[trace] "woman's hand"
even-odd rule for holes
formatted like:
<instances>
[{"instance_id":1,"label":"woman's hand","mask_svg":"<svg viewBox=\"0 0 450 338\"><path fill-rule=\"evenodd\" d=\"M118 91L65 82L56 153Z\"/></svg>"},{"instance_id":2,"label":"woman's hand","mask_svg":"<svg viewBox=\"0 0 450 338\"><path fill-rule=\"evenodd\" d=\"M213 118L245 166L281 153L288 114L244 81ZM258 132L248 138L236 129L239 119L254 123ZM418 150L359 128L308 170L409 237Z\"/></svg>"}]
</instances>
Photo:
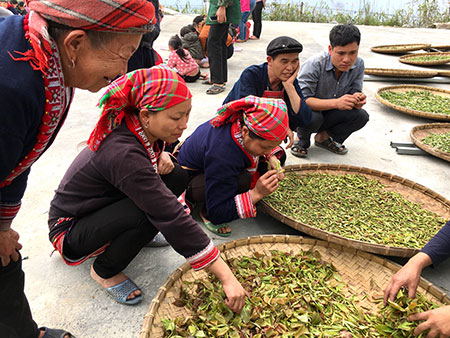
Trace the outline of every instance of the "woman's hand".
<instances>
[{"instance_id":1,"label":"woman's hand","mask_svg":"<svg viewBox=\"0 0 450 338\"><path fill-rule=\"evenodd\" d=\"M162 152L159 157L158 160L158 174L162 175L166 175L173 171L173 170L175 166L173 162L172 161L171 157L168 152Z\"/></svg>"},{"instance_id":2,"label":"woman's hand","mask_svg":"<svg viewBox=\"0 0 450 338\"><path fill-rule=\"evenodd\" d=\"M221 282L225 293L227 297L224 303L234 312L239 313L242 309L245 303L245 298L250 295L244 289L232 272L226 263L220 257L208 267L208 270L214 274Z\"/></svg>"},{"instance_id":3,"label":"woman's hand","mask_svg":"<svg viewBox=\"0 0 450 338\"><path fill-rule=\"evenodd\" d=\"M420 278L420 275L423 268L431 264L431 260L429 256L422 252L420 252L414 256L392 277L385 290L384 295L384 304L386 304L388 300L394 301L397 294L401 287L405 286L408 290L408 298L414 298Z\"/></svg>"},{"instance_id":4,"label":"woman's hand","mask_svg":"<svg viewBox=\"0 0 450 338\"><path fill-rule=\"evenodd\" d=\"M263 175L258 179L254 188L250 190L250 195L252 199L253 204L255 204L264 197L270 194L275 191L278 187L278 179L276 170L269 170Z\"/></svg>"},{"instance_id":5,"label":"woman's hand","mask_svg":"<svg viewBox=\"0 0 450 338\"><path fill-rule=\"evenodd\" d=\"M287 149L291 148L294 142L294 135L293 131L289 128L288 127L287 136L284 142L289 143L286 145L286 149Z\"/></svg>"},{"instance_id":6,"label":"woman's hand","mask_svg":"<svg viewBox=\"0 0 450 338\"><path fill-rule=\"evenodd\" d=\"M18 250L22 249L22 245L18 242L19 238L19 234L15 231L11 229L4 231L0 231L0 254L1 264L4 268L9 264L12 259L15 263L19 259L19 255Z\"/></svg>"},{"instance_id":7,"label":"woman's hand","mask_svg":"<svg viewBox=\"0 0 450 338\"><path fill-rule=\"evenodd\" d=\"M413 321L424 321L417 326L414 331L414 335L417 336L424 331L428 329L430 330L427 335L428 338L439 337L445 338L446 337L450 337L450 304L436 309L408 316L408 320Z\"/></svg>"},{"instance_id":8,"label":"woman's hand","mask_svg":"<svg viewBox=\"0 0 450 338\"><path fill-rule=\"evenodd\" d=\"M216 12L217 20L217 21L219 24L226 23L227 19L226 14L226 8L225 6L221 6L219 7L218 8Z\"/></svg>"},{"instance_id":9,"label":"woman's hand","mask_svg":"<svg viewBox=\"0 0 450 338\"><path fill-rule=\"evenodd\" d=\"M284 170L281 166L279 159L275 156L271 156L268 161L269 161L271 168L277 170L277 177L278 181L279 181L283 180L285 176L284 174Z\"/></svg>"}]
</instances>

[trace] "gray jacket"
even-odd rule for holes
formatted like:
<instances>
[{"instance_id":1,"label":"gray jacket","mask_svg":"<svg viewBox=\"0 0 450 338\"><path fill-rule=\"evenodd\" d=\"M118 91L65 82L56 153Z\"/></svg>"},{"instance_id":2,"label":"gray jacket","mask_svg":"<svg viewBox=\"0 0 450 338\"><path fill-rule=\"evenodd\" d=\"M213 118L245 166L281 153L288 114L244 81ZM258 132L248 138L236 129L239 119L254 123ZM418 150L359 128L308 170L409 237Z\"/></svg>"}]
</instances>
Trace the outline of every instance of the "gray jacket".
<instances>
[{"instance_id":1,"label":"gray jacket","mask_svg":"<svg viewBox=\"0 0 450 338\"><path fill-rule=\"evenodd\" d=\"M198 60L202 60L204 57L201 43L196 32L190 32L192 33L188 33L181 38L183 48L187 49L193 58Z\"/></svg>"}]
</instances>

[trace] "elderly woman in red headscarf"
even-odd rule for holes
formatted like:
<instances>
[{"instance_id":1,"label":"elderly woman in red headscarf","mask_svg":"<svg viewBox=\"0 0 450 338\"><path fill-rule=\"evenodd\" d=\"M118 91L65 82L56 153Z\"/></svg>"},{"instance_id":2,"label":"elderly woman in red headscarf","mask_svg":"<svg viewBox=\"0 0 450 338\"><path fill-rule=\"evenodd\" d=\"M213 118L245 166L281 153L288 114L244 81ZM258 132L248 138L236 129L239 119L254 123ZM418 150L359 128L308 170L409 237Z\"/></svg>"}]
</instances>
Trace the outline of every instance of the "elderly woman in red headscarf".
<instances>
[{"instance_id":1,"label":"elderly woman in red headscarf","mask_svg":"<svg viewBox=\"0 0 450 338\"><path fill-rule=\"evenodd\" d=\"M277 168L280 159L283 164L286 158L284 150L278 145L286 138L289 127L288 122L287 109L284 101L277 99L268 99L248 96L241 99L227 103L218 110L218 116L200 125L188 139L183 143L177 156L180 165L187 170L191 178L187 191L186 200L194 202L205 202L205 206L201 212L201 216L207 228L211 231L221 236L230 236L231 229L224 223L240 218L256 217L255 204L264 197L277 189L279 180L284 178L284 174L276 170L268 170L267 161L271 164L269 168Z\"/></svg>"},{"instance_id":2,"label":"elderly woman in red headscarf","mask_svg":"<svg viewBox=\"0 0 450 338\"><path fill-rule=\"evenodd\" d=\"M68 265L80 264L88 258L97 255L91 269L91 276L117 301L124 304L136 304L142 300L141 290L122 272L139 252L159 231L163 234L171 246L188 260L195 270L207 268L221 280L227 297L226 303L233 311L240 311L245 302L245 292L229 268L219 256L219 251L197 223L188 215L180 201L187 186L188 178L184 170L172 161L168 153L164 151L165 142L174 143L186 128L191 108L191 94L185 83L175 71L158 66L147 69L140 69L122 76L113 83L101 99L102 115L88 142L90 146L82 151L70 166L57 190L49 211L50 240Z\"/></svg>"},{"instance_id":3,"label":"elderly woman in red headscarf","mask_svg":"<svg viewBox=\"0 0 450 338\"><path fill-rule=\"evenodd\" d=\"M14 218L20 207L31 165L51 146L66 117L76 87L95 92L106 86L116 77L126 72L127 61L139 45L143 33L151 31L154 20L154 7L145 0L78 1L72 0L26 0L30 12L25 16L11 16L0 19L0 204L0 331L2 336L34 338L70 337L69 333L59 330L43 328L39 329L33 320L24 291L24 276L21 266L19 236L11 227Z\"/></svg>"}]
</instances>

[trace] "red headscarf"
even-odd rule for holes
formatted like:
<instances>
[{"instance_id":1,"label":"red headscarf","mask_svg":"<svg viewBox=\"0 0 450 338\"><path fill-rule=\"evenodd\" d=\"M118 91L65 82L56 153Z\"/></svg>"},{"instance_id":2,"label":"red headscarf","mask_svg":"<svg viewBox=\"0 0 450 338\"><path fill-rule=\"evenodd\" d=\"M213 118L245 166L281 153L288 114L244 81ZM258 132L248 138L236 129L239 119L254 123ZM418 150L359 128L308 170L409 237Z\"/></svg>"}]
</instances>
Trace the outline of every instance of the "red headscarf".
<instances>
[{"instance_id":1,"label":"red headscarf","mask_svg":"<svg viewBox=\"0 0 450 338\"><path fill-rule=\"evenodd\" d=\"M120 124L124 116L132 110L145 108L151 111L161 111L188 100L192 95L183 79L175 71L163 66L155 66L151 68L139 69L126 74L117 79L109 86L99 102L102 112L101 116L89 138L88 143L91 150L95 151L99 148L100 144L111 132L116 127Z\"/></svg>"},{"instance_id":2,"label":"red headscarf","mask_svg":"<svg viewBox=\"0 0 450 338\"><path fill-rule=\"evenodd\" d=\"M217 116L209 122L214 127L218 127L225 124L230 123L242 118L246 126L257 135L264 139L281 141L286 138L289 125L286 105L282 99L271 99L252 96L247 97L227 103L217 110Z\"/></svg>"},{"instance_id":3,"label":"red headscarf","mask_svg":"<svg viewBox=\"0 0 450 338\"><path fill-rule=\"evenodd\" d=\"M152 4L145 0L110 0L106 1L92 0L28 0L27 5L30 11L24 19L24 29L26 33L26 38L30 40L32 49L24 53L17 52L25 57L15 58L15 60L29 60L34 70L40 70L45 73L48 68L48 59L51 54L50 39L48 33L48 20L76 29L118 32L129 33L145 33L151 31L155 22L155 10Z\"/></svg>"}]
</instances>

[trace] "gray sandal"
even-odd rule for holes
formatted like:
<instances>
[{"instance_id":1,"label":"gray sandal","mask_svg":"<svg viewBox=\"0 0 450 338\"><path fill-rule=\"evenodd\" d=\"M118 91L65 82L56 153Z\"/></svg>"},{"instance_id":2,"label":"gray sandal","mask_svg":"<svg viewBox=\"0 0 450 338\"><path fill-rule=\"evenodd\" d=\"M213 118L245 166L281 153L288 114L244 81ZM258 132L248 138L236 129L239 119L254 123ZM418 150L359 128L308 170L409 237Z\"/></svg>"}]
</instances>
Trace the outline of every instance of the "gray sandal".
<instances>
[{"instance_id":1,"label":"gray sandal","mask_svg":"<svg viewBox=\"0 0 450 338\"><path fill-rule=\"evenodd\" d=\"M66 336L69 336L71 338L76 338L71 333L61 329L51 329L46 327L42 327L38 329L41 331L44 331L44 334L42 338L66 338Z\"/></svg>"}]
</instances>

